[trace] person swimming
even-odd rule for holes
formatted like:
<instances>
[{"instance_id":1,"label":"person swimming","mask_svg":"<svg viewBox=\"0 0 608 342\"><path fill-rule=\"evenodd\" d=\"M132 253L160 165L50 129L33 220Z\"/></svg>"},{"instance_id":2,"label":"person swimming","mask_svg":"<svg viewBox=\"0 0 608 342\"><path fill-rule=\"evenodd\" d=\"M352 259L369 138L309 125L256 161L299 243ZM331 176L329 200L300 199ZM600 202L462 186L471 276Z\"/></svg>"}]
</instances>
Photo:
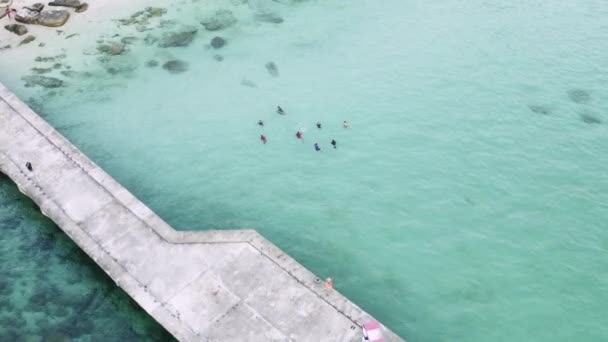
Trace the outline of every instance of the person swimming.
<instances>
[{"instance_id":1,"label":"person swimming","mask_svg":"<svg viewBox=\"0 0 608 342\"><path fill-rule=\"evenodd\" d=\"M336 140L332 139L331 142L331 144L335 150L337 148L337 144Z\"/></svg>"},{"instance_id":2,"label":"person swimming","mask_svg":"<svg viewBox=\"0 0 608 342\"><path fill-rule=\"evenodd\" d=\"M320 129L322 128L322 126L320 122L317 122L316 125L317 128Z\"/></svg>"},{"instance_id":3,"label":"person swimming","mask_svg":"<svg viewBox=\"0 0 608 342\"><path fill-rule=\"evenodd\" d=\"M258 124L258 125L263 127L264 126L264 122L261 120L259 120L257 124Z\"/></svg>"},{"instance_id":4,"label":"person swimming","mask_svg":"<svg viewBox=\"0 0 608 342\"><path fill-rule=\"evenodd\" d=\"M296 134L297 139L302 139L302 132L298 131Z\"/></svg>"},{"instance_id":5,"label":"person swimming","mask_svg":"<svg viewBox=\"0 0 608 342\"><path fill-rule=\"evenodd\" d=\"M263 143L265 144L267 143L267 139L266 136L262 134L260 138Z\"/></svg>"},{"instance_id":6,"label":"person swimming","mask_svg":"<svg viewBox=\"0 0 608 342\"><path fill-rule=\"evenodd\" d=\"M321 149L318 144L319 143L315 143L314 146L316 151L321 151Z\"/></svg>"},{"instance_id":7,"label":"person swimming","mask_svg":"<svg viewBox=\"0 0 608 342\"><path fill-rule=\"evenodd\" d=\"M280 107L282 106L277 106L277 113L281 115L285 115L286 114L284 110Z\"/></svg>"},{"instance_id":8,"label":"person swimming","mask_svg":"<svg viewBox=\"0 0 608 342\"><path fill-rule=\"evenodd\" d=\"M349 124L348 121L345 120L343 123L343 127L345 128L349 128Z\"/></svg>"}]
</instances>

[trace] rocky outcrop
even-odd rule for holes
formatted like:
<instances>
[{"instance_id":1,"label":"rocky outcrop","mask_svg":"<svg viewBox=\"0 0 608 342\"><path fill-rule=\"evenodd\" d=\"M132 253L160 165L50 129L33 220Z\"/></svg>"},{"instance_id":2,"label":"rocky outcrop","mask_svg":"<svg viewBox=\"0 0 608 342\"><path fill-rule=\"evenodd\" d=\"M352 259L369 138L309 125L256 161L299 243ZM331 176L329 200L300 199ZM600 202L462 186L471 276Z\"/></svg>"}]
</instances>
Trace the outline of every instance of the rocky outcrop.
<instances>
[{"instance_id":1,"label":"rocky outcrop","mask_svg":"<svg viewBox=\"0 0 608 342\"><path fill-rule=\"evenodd\" d=\"M179 60L172 60L163 64L162 68L168 71L173 74L177 74L185 72L188 68L188 64L186 62Z\"/></svg>"},{"instance_id":2,"label":"rocky outcrop","mask_svg":"<svg viewBox=\"0 0 608 342\"><path fill-rule=\"evenodd\" d=\"M181 47L189 45L192 41L198 30L195 28L185 28L178 32L166 33L160 40L158 44L159 48L177 47Z\"/></svg>"},{"instance_id":3,"label":"rocky outcrop","mask_svg":"<svg viewBox=\"0 0 608 342\"><path fill-rule=\"evenodd\" d=\"M214 31L224 29L233 26L237 21L231 11L227 10L218 10L211 16L202 20L201 23L205 28L206 30L210 31Z\"/></svg>"},{"instance_id":4,"label":"rocky outcrop","mask_svg":"<svg viewBox=\"0 0 608 342\"><path fill-rule=\"evenodd\" d=\"M280 24L284 22L283 18L276 14L270 13L262 13L264 14L259 14L255 16L256 20L263 22L275 24Z\"/></svg>"},{"instance_id":5,"label":"rocky outcrop","mask_svg":"<svg viewBox=\"0 0 608 342\"><path fill-rule=\"evenodd\" d=\"M28 36L19 43L19 45L29 44L30 43L36 39L36 37L32 35L30 35Z\"/></svg>"},{"instance_id":6,"label":"rocky outcrop","mask_svg":"<svg viewBox=\"0 0 608 342\"><path fill-rule=\"evenodd\" d=\"M45 88L58 88L64 86L64 81L53 77L44 76L36 75L31 75L29 76L24 76L21 78L25 83L25 87L41 86Z\"/></svg>"},{"instance_id":7,"label":"rocky outcrop","mask_svg":"<svg viewBox=\"0 0 608 342\"><path fill-rule=\"evenodd\" d=\"M41 12L38 20L38 24L41 25L51 27L58 27L64 25L68 19L70 15L68 11L64 10L50 10Z\"/></svg>"},{"instance_id":8,"label":"rocky outcrop","mask_svg":"<svg viewBox=\"0 0 608 342\"><path fill-rule=\"evenodd\" d=\"M7 25L6 24L5 29L18 35L21 36L27 33L29 33L28 32L27 28L23 25L17 24L10 24L12 25Z\"/></svg>"},{"instance_id":9,"label":"rocky outcrop","mask_svg":"<svg viewBox=\"0 0 608 342\"><path fill-rule=\"evenodd\" d=\"M214 49L218 49L223 47L226 43L225 39L221 38L223 37L216 36L211 40L210 44Z\"/></svg>"}]
</instances>

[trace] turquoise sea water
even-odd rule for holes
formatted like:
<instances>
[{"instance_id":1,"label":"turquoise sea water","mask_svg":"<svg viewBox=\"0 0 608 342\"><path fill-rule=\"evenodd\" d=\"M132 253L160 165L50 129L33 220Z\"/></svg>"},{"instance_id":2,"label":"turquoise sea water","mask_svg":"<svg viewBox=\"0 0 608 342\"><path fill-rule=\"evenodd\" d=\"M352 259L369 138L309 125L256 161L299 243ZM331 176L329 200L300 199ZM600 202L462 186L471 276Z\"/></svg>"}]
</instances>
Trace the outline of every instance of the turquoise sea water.
<instances>
[{"instance_id":1,"label":"turquoise sea water","mask_svg":"<svg viewBox=\"0 0 608 342\"><path fill-rule=\"evenodd\" d=\"M62 47L71 70L92 73L69 78L55 70L49 75L65 79L68 85L59 89L25 88L16 72L3 68L0 54L0 74L10 87L100 165L177 229L255 228L321 277L332 276L339 290L409 341L488 341L519 340L598 341L608 339L608 234L605 229L608 214L608 57L608 3L600 0L561 2L526 1L509 4L487 1L357 1L346 3L339 1L249 2L173 2L165 16L151 19L144 32L113 23L85 33ZM188 47L160 48L152 41L167 32L179 31L191 24L199 30ZM218 9L230 9L238 21L233 27L209 33L198 22ZM129 35L139 38L122 55L102 58L95 53L96 40L117 41ZM162 64L173 59L187 62L187 71L177 74L145 64L152 59ZM0 216L11 223L11 210L27 212L9 189L0 200L10 211ZM215 51L207 44L215 35L227 39L227 45ZM284 18L281 24L260 21L260 12ZM271 61L278 67L278 77L273 77L264 66ZM15 267L24 267L21 258L5 258ZM49 224L24 221L32 230ZM288 113L280 117L273 110L280 104ZM295 139L296 130L304 130L304 140ZM47 277L64 278L62 272L50 272ZM266 145L259 143L260 133L269 137ZM329 140L337 139L338 149L332 149ZM32 61L31 66L46 67L51 65ZM96 319L106 316L101 305ZM350 122L349 130L342 127L343 119ZM123 315L137 314L121 308ZM323 151L313 150L317 141Z\"/></svg>"}]
</instances>

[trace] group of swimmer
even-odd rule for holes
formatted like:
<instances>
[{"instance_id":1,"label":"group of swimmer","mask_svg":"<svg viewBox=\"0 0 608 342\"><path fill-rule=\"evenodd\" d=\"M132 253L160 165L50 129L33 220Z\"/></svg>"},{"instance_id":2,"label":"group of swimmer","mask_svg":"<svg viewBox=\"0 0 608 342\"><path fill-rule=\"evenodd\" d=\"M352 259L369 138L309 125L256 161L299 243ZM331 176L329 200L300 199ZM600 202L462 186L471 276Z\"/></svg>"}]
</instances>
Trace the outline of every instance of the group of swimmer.
<instances>
[{"instance_id":1,"label":"group of swimmer","mask_svg":"<svg viewBox=\"0 0 608 342\"><path fill-rule=\"evenodd\" d=\"M286 115L286 113L282 107L281 106L277 106L277 108L276 112L280 115ZM302 139L303 137L303 132L298 130L295 135L297 139ZM266 144L268 140L266 136L263 133L260 137L262 143ZM337 143L335 139L331 139L331 144L335 150L337 147ZM349 128L349 124L347 120L343 121L343 126L345 129ZM315 142L314 147L316 151L321 151L319 144ZM263 119L258 121L258 126L259 126L263 127L264 125ZM322 124L319 122L317 122L316 125L317 128L320 129L322 128Z\"/></svg>"}]
</instances>

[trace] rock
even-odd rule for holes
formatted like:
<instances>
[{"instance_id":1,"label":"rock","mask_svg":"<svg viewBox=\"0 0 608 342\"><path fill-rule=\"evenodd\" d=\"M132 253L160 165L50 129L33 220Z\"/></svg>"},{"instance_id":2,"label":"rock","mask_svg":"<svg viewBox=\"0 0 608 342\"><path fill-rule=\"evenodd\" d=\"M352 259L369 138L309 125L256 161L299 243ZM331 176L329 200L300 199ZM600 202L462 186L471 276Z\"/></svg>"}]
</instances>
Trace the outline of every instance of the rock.
<instances>
[{"instance_id":1,"label":"rock","mask_svg":"<svg viewBox=\"0 0 608 342\"><path fill-rule=\"evenodd\" d=\"M586 90L580 89L572 89L568 91L568 97L574 102L580 104L588 103L591 99L591 95Z\"/></svg>"},{"instance_id":2,"label":"rock","mask_svg":"<svg viewBox=\"0 0 608 342\"><path fill-rule=\"evenodd\" d=\"M77 13L81 13L86 11L87 10L89 6L88 3L84 3L82 4L77 8L76 8L75 12Z\"/></svg>"},{"instance_id":3,"label":"rock","mask_svg":"<svg viewBox=\"0 0 608 342\"><path fill-rule=\"evenodd\" d=\"M243 79L240 84L243 86L254 88L258 87L257 86L253 81L245 79Z\"/></svg>"},{"instance_id":4,"label":"rock","mask_svg":"<svg viewBox=\"0 0 608 342\"><path fill-rule=\"evenodd\" d=\"M11 45L7 45L0 47L0 51L6 50L11 48Z\"/></svg>"},{"instance_id":5,"label":"rock","mask_svg":"<svg viewBox=\"0 0 608 342\"><path fill-rule=\"evenodd\" d=\"M188 67L187 63L183 61L179 60L172 60L163 64L162 68L173 74L178 74L187 71Z\"/></svg>"},{"instance_id":6,"label":"rock","mask_svg":"<svg viewBox=\"0 0 608 342\"><path fill-rule=\"evenodd\" d=\"M19 46L22 45L30 43L36 39L36 37L32 35L30 35L28 36L19 43Z\"/></svg>"},{"instance_id":7,"label":"rock","mask_svg":"<svg viewBox=\"0 0 608 342\"><path fill-rule=\"evenodd\" d=\"M122 54L125 50L125 45L121 43L114 42L110 42L107 44L101 44L97 46L97 50L102 53L113 56Z\"/></svg>"},{"instance_id":8,"label":"rock","mask_svg":"<svg viewBox=\"0 0 608 342\"><path fill-rule=\"evenodd\" d=\"M220 62L224 60L224 57L220 55L217 55L217 54L213 56L213 59L219 62Z\"/></svg>"},{"instance_id":9,"label":"rock","mask_svg":"<svg viewBox=\"0 0 608 342\"><path fill-rule=\"evenodd\" d=\"M217 36L212 39L210 44L214 49L218 49L222 47L226 44L226 41L222 38L218 36Z\"/></svg>"},{"instance_id":10,"label":"rock","mask_svg":"<svg viewBox=\"0 0 608 342\"><path fill-rule=\"evenodd\" d=\"M590 124L600 124L602 123L601 119L595 116L588 113L583 113L579 115L580 119L585 123Z\"/></svg>"},{"instance_id":11,"label":"rock","mask_svg":"<svg viewBox=\"0 0 608 342\"><path fill-rule=\"evenodd\" d=\"M12 25L7 25L6 24L5 29L18 35L21 36L27 33L29 31L28 30L24 25L16 24L10 24Z\"/></svg>"},{"instance_id":12,"label":"rock","mask_svg":"<svg viewBox=\"0 0 608 342\"><path fill-rule=\"evenodd\" d=\"M56 63L54 64L53 64L52 68L55 69L60 69L63 65L60 63Z\"/></svg>"},{"instance_id":13,"label":"rock","mask_svg":"<svg viewBox=\"0 0 608 342\"><path fill-rule=\"evenodd\" d=\"M41 25L51 27L58 27L64 25L68 19L70 15L68 11L64 10L50 10L41 12L38 20L38 24Z\"/></svg>"},{"instance_id":14,"label":"rock","mask_svg":"<svg viewBox=\"0 0 608 342\"><path fill-rule=\"evenodd\" d=\"M159 62L155 60L150 60L145 63L145 65L148 67L157 67L159 64Z\"/></svg>"},{"instance_id":15,"label":"rock","mask_svg":"<svg viewBox=\"0 0 608 342\"><path fill-rule=\"evenodd\" d=\"M41 42L41 44L40 42L38 46L40 47L44 47L46 44L43 42Z\"/></svg>"},{"instance_id":16,"label":"rock","mask_svg":"<svg viewBox=\"0 0 608 342\"><path fill-rule=\"evenodd\" d=\"M65 37L65 39L69 39L71 38L80 35L77 33L73 33L75 34L71 34Z\"/></svg>"},{"instance_id":17,"label":"rock","mask_svg":"<svg viewBox=\"0 0 608 342\"><path fill-rule=\"evenodd\" d=\"M530 105L528 106L531 111L537 114L548 115L552 112L551 111L549 108L543 106L537 105Z\"/></svg>"},{"instance_id":18,"label":"rock","mask_svg":"<svg viewBox=\"0 0 608 342\"><path fill-rule=\"evenodd\" d=\"M158 38L152 35L148 34L144 39L144 43L147 45L151 45L156 43L158 40Z\"/></svg>"},{"instance_id":19,"label":"rock","mask_svg":"<svg viewBox=\"0 0 608 342\"><path fill-rule=\"evenodd\" d=\"M280 24L284 22L284 19L276 14L270 13L262 13L264 14L259 14L255 17L258 21L275 24Z\"/></svg>"},{"instance_id":20,"label":"rock","mask_svg":"<svg viewBox=\"0 0 608 342\"><path fill-rule=\"evenodd\" d=\"M50 57L43 57L39 56L35 58L35 61L38 62L55 62L56 60L65 59L67 56L65 54L61 54L59 55Z\"/></svg>"},{"instance_id":21,"label":"rock","mask_svg":"<svg viewBox=\"0 0 608 342\"><path fill-rule=\"evenodd\" d=\"M159 48L177 47L181 47L189 45L192 41L194 37L198 30L194 28L187 28L178 32L170 33L166 33L160 40L158 44Z\"/></svg>"},{"instance_id":22,"label":"rock","mask_svg":"<svg viewBox=\"0 0 608 342\"><path fill-rule=\"evenodd\" d=\"M44 6L44 4L40 3L36 3L30 6L25 6L24 8L28 9L32 11L41 12L43 10Z\"/></svg>"},{"instance_id":23,"label":"rock","mask_svg":"<svg viewBox=\"0 0 608 342\"><path fill-rule=\"evenodd\" d=\"M24 7L17 11L15 15L15 20L18 22L25 24L37 24L41 14L40 12L32 10L29 9Z\"/></svg>"},{"instance_id":24,"label":"rock","mask_svg":"<svg viewBox=\"0 0 608 342\"><path fill-rule=\"evenodd\" d=\"M54 69L50 68L39 68L35 67L30 70L36 74L44 74L49 73Z\"/></svg>"},{"instance_id":25,"label":"rock","mask_svg":"<svg viewBox=\"0 0 608 342\"><path fill-rule=\"evenodd\" d=\"M279 73L277 65L273 62L269 62L265 64L265 66L269 74L274 77L278 77L279 75Z\"/></svg>"},{"instance_id":26,"label":"rock","mask_svg":"<svg viewBox=\"0 0 608 342\"><path fill-rule=\"evenodd\" d=\"M71 78L88 78L92 76L93 75L89 72L81 72L69 70L63 70L59 73L62 75Z\"/></svg>"},{"instance_id":27,"label":"rock","mask_svg":"<svg viewBox=\"0 0 608 342\"><path fill-rule=\"evenodd\" d=\"M167 11L165 8L153 7L147 7L145 10L148 17L159 17L167 13Z\"/></svg>"},{"instance_id":28,"label":"rock","mask_svg":"<svg viewBox=\"0 0 608 342\"><path fill-rule=\"evenodd\" d=\"M23 76L21 79L26 82L25 87L32 87L37 85L41 86L45 88L56 88L64 86L64 81L53 77L44 76L36 75L29 76Z\"/></svg>"},{"instance_id":29,"label":"rock","mask_svg":"<svg viewBox=\"0 0 608 342\"><path fill-rule=\"evenodd\" d=\"M133 44L136 40L137 42L138 38L133 36L128 36L130 37L124 37L121 39L121 43L126 44Z\"/></svg>"},{"instance_id":30,"label":"rock","mask_svg":"<svg viewBox=\"0 0 608 342\"><path fill-rule=\"evenodd\" d=\"M48 3L49 6L57 6L68 7L77 9L78 8L82 5L79 0L55 0L53 1Z\"/></svg>"},{"instance_id":31,"label":"rock","mask_svg":"<svg viewBox=\"0 0 608 342\"><path fill-rule=\"evenodd\" d=\"M237 21L231 11L227 10L219 10L214 13L214 15L202 20L201 23L205 28L206 30L213 31L224 29L234 25Z\"/></svg>"}]
</instances>

